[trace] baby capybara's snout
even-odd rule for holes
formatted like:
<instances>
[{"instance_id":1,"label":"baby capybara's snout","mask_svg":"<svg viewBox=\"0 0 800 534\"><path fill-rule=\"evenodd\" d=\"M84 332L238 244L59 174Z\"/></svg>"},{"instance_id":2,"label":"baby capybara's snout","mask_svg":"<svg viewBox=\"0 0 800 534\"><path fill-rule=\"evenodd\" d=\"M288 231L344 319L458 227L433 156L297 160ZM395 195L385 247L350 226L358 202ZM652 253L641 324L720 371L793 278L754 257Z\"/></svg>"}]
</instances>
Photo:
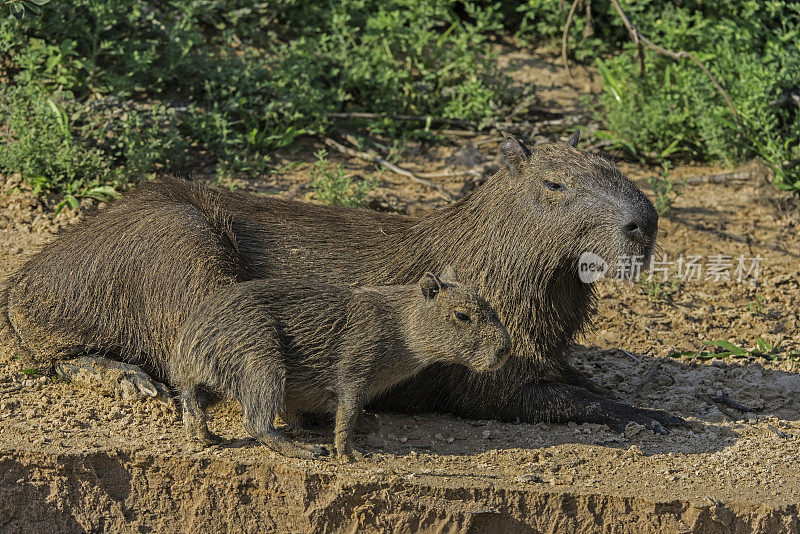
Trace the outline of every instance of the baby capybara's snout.
<instances>
[{"instance_id":1,"label":"baby capybara's snout","mask_svg":"<svg viewBox=\"0 0 800 534\"><path fill-rule=\"evenodd\" d=\"M510 338L506 330L502 328L493 336L491 340L486 340L480 350L481 357L478 360L478 364L475 369L482 372L489 371L494 371L502 367L507 361L511 351L511 343Z\"/></svg>"}]
</instances>

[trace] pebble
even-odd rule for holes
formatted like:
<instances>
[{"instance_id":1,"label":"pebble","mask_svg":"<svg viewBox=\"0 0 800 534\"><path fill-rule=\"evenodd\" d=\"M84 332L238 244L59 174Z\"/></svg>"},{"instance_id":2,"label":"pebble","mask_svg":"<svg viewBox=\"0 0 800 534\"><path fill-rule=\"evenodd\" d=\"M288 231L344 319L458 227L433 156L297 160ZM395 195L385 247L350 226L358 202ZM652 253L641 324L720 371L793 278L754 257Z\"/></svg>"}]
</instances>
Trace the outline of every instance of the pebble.
<instances>
[{"instance_id":1,"label":"pebble","mask_svg":"<svg viewBox=\"0 0 800 534\"><path fill-rule=\"evenodd\" d=\"M483 438L487 439L490 437L491 433L492 432L488 430L484 430L482 433Z\"/></svg>"}]
</instances>

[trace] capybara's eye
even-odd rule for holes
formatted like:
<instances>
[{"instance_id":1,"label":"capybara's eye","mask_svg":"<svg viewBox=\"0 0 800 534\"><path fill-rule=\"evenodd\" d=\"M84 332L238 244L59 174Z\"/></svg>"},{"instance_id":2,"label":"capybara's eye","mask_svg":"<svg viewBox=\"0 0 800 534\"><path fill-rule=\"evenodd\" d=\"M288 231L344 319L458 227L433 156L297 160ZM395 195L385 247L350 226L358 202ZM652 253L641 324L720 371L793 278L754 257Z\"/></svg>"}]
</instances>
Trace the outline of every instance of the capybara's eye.
<instances>
[{"instance_id":1,"label":"capybara's eye","mask_svg":"<svg viewBox=\"0 0 800 534\"><path fill-rule=\"evenodd\" d=\"M460 321L465 322L469 322L471 321L470 317L466 314L459 312L455 312L455 317Z\"/></svg>"},{"instance_id":2,"label":"capybara's eye","mask_svg":"<svg viewBox=\"0 0 800 534\"><path fill-rule=\"evenodd\" d=\"M548 189L552 191L558 191L566 189L566 186L563 184L554 182L547 180L543 180L543 185Z\"/></svg>"}]
</instances>

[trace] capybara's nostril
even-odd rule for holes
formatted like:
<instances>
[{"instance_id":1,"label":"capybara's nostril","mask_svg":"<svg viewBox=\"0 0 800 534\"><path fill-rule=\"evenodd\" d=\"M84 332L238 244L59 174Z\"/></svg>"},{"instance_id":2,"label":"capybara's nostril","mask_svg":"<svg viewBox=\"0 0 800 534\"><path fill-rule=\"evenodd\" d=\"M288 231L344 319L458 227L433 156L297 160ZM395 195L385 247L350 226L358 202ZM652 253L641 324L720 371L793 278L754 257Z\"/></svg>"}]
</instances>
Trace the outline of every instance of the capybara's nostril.
<instances>
[{"instance_id":1,"label":"capybara's nostril","mask_svg":"<svg viewBox=\"0 0 800 534\"><path fill-rule=\"evenodd\" d=\"M634 221L632 221L624 225L623 230L626 236L632 239L639 238L642 234L641 226Z\"/></svg>"}]
</instances>

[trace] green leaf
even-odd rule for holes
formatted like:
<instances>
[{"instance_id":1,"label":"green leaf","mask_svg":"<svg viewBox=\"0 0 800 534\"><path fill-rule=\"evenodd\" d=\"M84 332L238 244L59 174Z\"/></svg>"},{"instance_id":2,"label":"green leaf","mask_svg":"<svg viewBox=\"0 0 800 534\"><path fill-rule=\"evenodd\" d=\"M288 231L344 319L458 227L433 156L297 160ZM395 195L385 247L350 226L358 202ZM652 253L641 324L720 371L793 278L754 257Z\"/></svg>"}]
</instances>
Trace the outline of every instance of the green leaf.
<instances>
[{"instance_id":1,"label":"green leaf","mask_svg":"<svg viewBox=\"0 0 800 534\"><path fill-rule=\"evenodd\" d=\"M61 200L63 201L59 202L54 212L53 217L54 218L61 212L66 205L66 200Z\"/></svg>"},{"instance_id":2,"label":"green leaf","mask_svg":"<svg viewBox=\"0 0 800 534\"><path fill-rule=\"evenodd\" d=\"M46 102L53 112L58 123L60 131L65 138L69 139L73 138L69 126L69 120L66 113L63 108L50 98L46 98Z\"/></svg>"},{"instance_id":3,"label":"green leaf","mask_svg":"<svg viewBox=\"0 0 800 534\"><path fill-rule=\"evenodd\" d=\"M91 197L103 201L107 200L109 198L116 198L120 196L120 194L113 187L109 186L99 186L89 190L85 192L83 196Z\"/></svg>"},{"instance_id":4,"label":"green leaf","mask_svg":"<svg viewBox=\"0 0 800 534\"><path fill-rule=\"evenodd\" d=\"M70 194L66 194L68 195L65 195L64 199L69 205L72 209L79 209L80 207L80 203L76 197Z\"/></svg>"},{"instance_id":5,"label":"green leaf","mask_svg":"<svg viewBox=\"0 0 800 534\"><path fill-rule=\"evenodd\" d=\"M679 150L678 145L681 140L677 138L672 141L672 143L660 153L660 158L665 158Z\"/></svg>"},{"instance_id":6,"label":"green leaf","mask_svg":"<svg viewBox=\"0 0 800 534\"><path fill-rule=\"evenodd\" d=\"M704 344L712 346L716 346L725 349L730 355L745 356L749 354L747 350L743 348L737 346L730 342L726 340L719 340L715 341L703 341Z\"/></svg>"},{"instance_id":7,"label":"green leaf","mask_svg":"<svg viewBox=\"0 0 800 534\"><path fill-rule=\"evenodd\" d=\"M612 74L604 62L599 58L596 59L596 64L600 73L604 81L604 89L608 90L617 101L621 101L621 94L622 92L619 83Z\"/></svg>"}]
</instances>

